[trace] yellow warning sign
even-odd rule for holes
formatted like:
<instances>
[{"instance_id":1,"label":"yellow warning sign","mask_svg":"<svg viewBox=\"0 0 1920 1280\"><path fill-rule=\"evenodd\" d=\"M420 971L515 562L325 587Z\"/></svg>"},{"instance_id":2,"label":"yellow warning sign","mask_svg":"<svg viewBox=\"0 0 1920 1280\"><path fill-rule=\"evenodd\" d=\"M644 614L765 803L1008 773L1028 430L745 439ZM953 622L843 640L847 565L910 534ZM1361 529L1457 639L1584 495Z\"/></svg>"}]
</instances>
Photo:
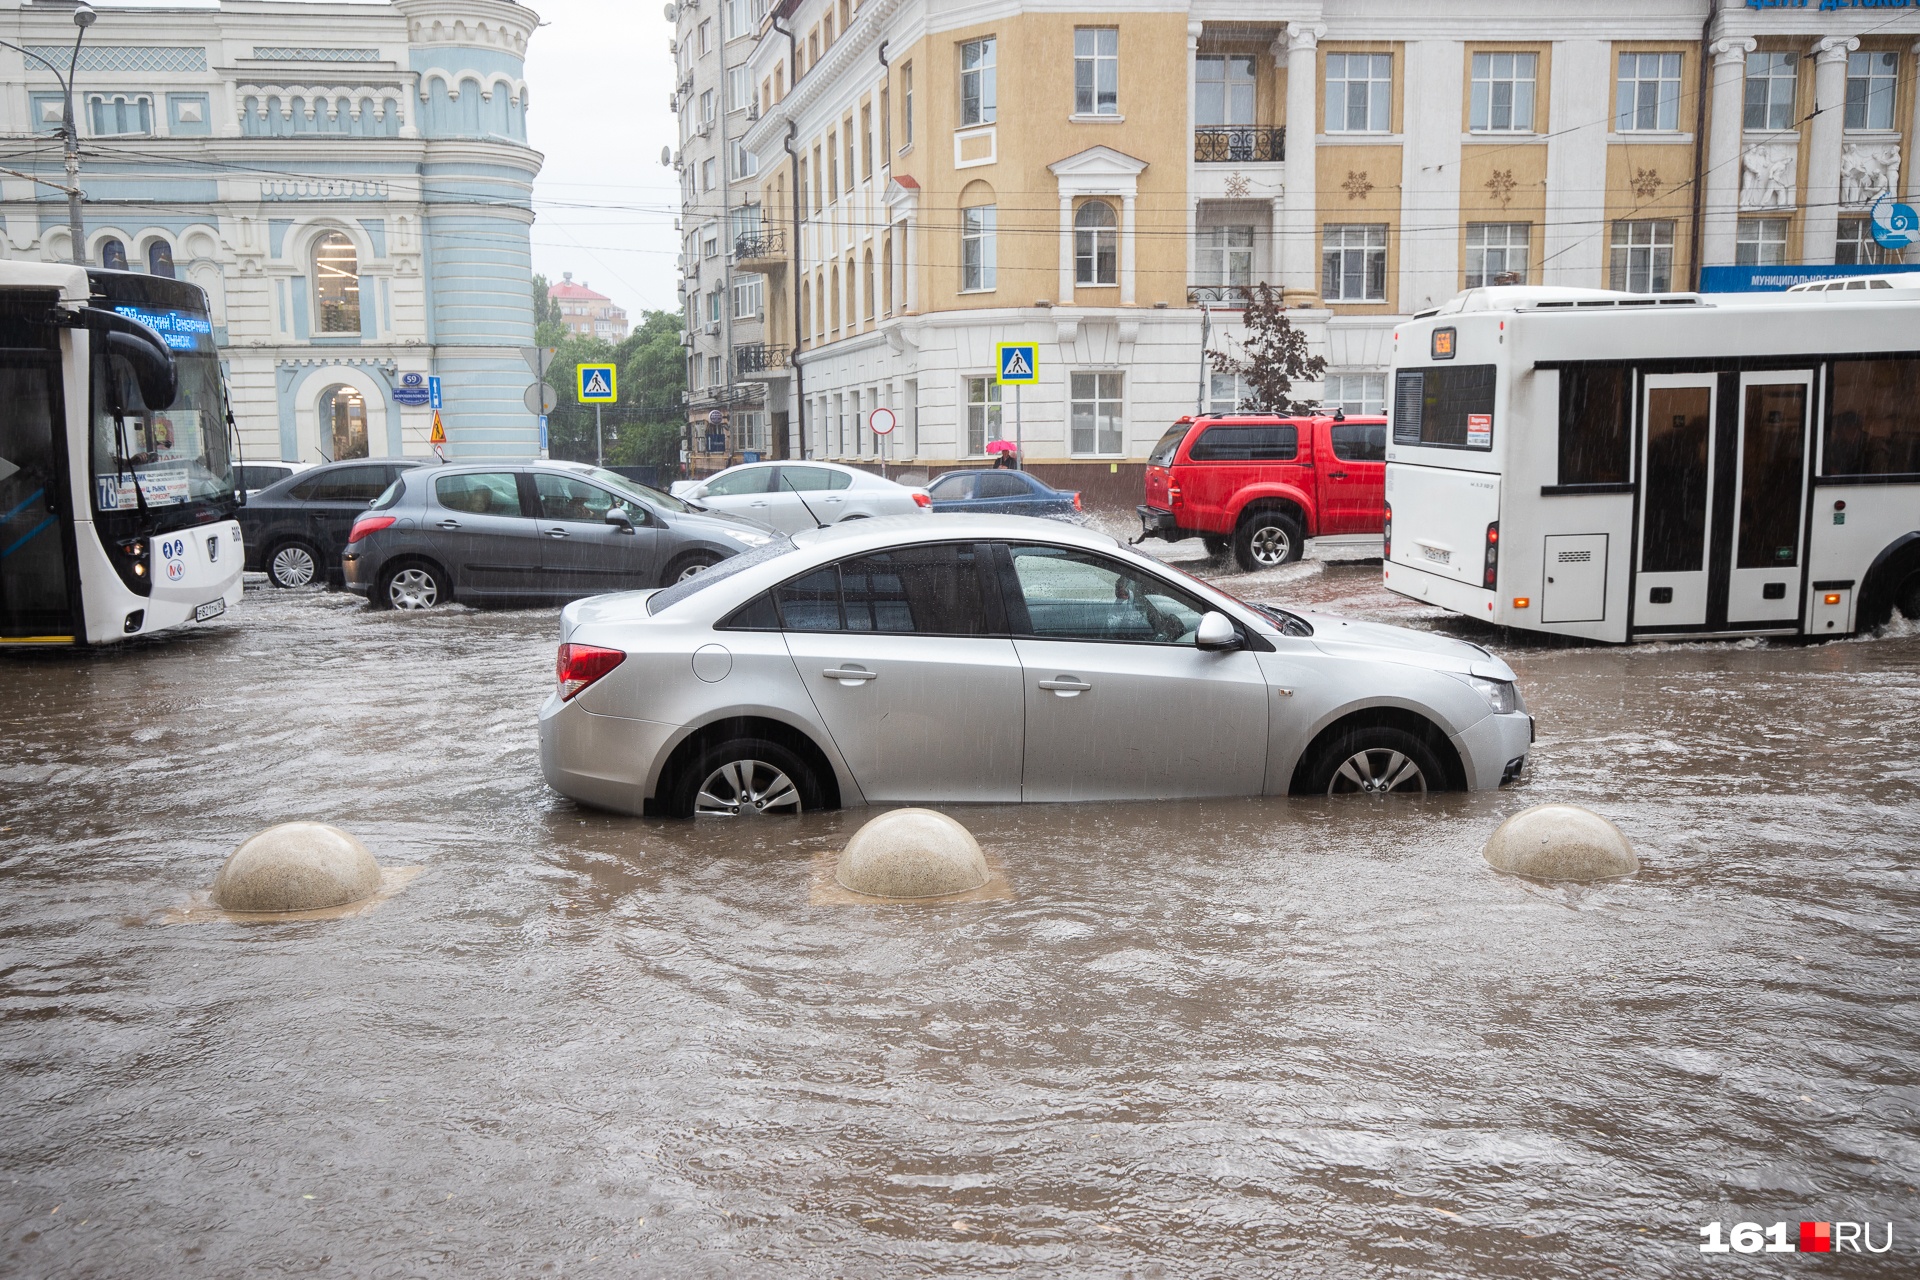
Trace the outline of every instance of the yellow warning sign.
<instances>
[{"instance_id":1,"label":"yellow warning sign","mask_svg":"<svg viewBox=\"0 0 1920 1280\"><path fill-rule=\"evenodd\" d=\"M430 445L442 445L446 443L446 434L439 409L434 409L432 417L432 424L430 434Z\"/></svg>"}]
</instances>

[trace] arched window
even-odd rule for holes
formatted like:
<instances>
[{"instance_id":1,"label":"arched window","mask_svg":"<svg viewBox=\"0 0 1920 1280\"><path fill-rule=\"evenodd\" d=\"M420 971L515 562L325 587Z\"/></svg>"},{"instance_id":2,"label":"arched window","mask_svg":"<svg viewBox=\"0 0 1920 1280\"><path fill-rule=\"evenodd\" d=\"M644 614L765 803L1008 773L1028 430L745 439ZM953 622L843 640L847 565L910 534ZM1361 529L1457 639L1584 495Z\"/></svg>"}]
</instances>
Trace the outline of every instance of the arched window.
<instances>
[{"instance_id":1,"label":"arched window","mask_svg":"<svg viewBox=\"0 0 1920 1280\"><path fill-rule=\"evenodd\" d=\"M795 346L799 346L803 340L811 338L812 315L811 286L810 281L801 281L800 294L802 324L806 330L796 335Z\"/></svg>"},{"instance_id":2,"label":"arched window","mask_svg":"<svg viewBox=\"0 0 1920 1280\"><path fill-rule=\"evenodd\" d=\"M1078 285L1100 286L1117 284L1117 222L1112 206L1103 200L1092 200L1081 206L1075 214L1075 280Z\"/></svg>"},{"instance_id":3,"label":"arched window","mask_svg":"<svg viewBox=\"0 0 1920 1280\"><path fill-rule=\"evenodd\" d=\"M172 250L170 245L165 239L156 239L147 247L148 272L153 275L174 278L175 272Z\"/></svg>"},{"instance_id":4,"label":"arched window","mask_svg":"<svg viewBox=\"0 0 1920 1280\"><path fill-rule=\"evenodd\" d=\"M101 265L108 270L129 270L128 259L124 243L116 238L108 238L100 244Z\"/></svg>"},{"instance_id":5,"label":"arched window","mask_svg":"<svg viewBox=\"0 0 1920 1280\"><path fill-rule=\"evenodd\" d=\"M997 208L993 188L983 180L973 180L961 192L961 291L994 290L997 284Z\"/></svg>"},{"instance_id":6,"label":"arched window","mask_svg":"<svg viewBox=\"0 0 1920 1280\"><path fill-rule=\"evenodd\" d=\"M352 241L342 233L331 232L318 239L314 249L314 278L321 333L358 334L361 330L360 297L357 252Z\"/></svg>"},{"instance_id":7,"label":"arched window","mask_svg":"<svg viewBox=\"0 0 1920 1280\"><path fill-rule=\"evenodd\" d=\"M320 435L331 458L336 461L369 456L366 404L361 393L350 386L333 386L323 392L318 402Z\"/></svg>"}]
</instances>

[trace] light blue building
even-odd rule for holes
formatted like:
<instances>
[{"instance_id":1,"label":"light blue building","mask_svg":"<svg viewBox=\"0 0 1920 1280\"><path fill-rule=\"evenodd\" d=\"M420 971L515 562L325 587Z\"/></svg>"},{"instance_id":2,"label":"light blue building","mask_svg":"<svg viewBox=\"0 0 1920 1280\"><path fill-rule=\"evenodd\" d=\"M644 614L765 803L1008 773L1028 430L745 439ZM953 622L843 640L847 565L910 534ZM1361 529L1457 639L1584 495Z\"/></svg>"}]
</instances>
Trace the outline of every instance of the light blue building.
<instances>
[{"instance_id":1,"label":"light blue building","mask_svg":"<svg viewBox=\"0 0 1920 1280\"><path fill-rule=\"evenodd\" d=\"M525 50L539 16L511 0L392 0L384 4L229 0L176 8L100 9L75 71L88 262L187 278L208 290L247 456L306 460L428 453L433 410L423 402L428 378L440 378L449 457L529 455L538 449L537 421L522 400L533 377L520 352L533 344L530 237L532 185L542 158L526 144ZM60 79L40 59L67 73L75 27L65 0L0 0L0 36L38 56L0 49L0 122L12 168L62 182ZM0 256L63 261L71 256L65 197L52 188L0 174Z\"/></svg>"}]
</instances>

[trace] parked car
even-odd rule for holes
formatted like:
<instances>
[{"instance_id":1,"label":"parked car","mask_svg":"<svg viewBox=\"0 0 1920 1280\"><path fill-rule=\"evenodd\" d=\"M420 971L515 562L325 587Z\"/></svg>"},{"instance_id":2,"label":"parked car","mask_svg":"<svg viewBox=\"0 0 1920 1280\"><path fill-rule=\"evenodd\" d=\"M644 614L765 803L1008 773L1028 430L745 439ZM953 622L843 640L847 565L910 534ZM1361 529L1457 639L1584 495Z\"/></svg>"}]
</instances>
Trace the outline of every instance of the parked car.
<instances>
[{"instance_id":1,"label":"parked car","mask_svg":"<svg viewBox=\"0 0 1920 1280\"><path fill-rule=\"evenodd\" d=\"M738 553L772 543L775 535L763 526L725 513L704 511L603 469L565 462L482 463L435 467L401 476L353 525L342 557L347 587L380 608L426 609L455 600L478 604L518 601L563 601L606 592L670 584L699 573Z\"/></svg>"},{"instance_id":2,"label":"parked car","mask_svg":"<svg viewBox=\"0 0 1920 1280\"><path fill-rule=\"evenodd\" d=\"M828 462L783 462L742 463L700 481L675 483L674 494L701 506L746 517L789 533L846 520L915 513L931 506L925 489L908 487L855 468Z\"/></svg>"},{"instance_id":3,"label":"parked car","mask_svg":"<svg viewBox=\"0 0 1920 1280\"><path fill-rule=\"evenodd\" d=\"M1386 419L1380 416L1346 416L1337 412L1330 416L1290 417L1244 414L1181 417L1163 436L1149 456L1145 479L1145 501L1138 509L1144 536L1174 541L1200 536L1214 556L1231 550L1243 571L1270 568L1300 558L1306 538L1379 535L1383 532Z\"/></svg>"},{"instance_id":4,"label":"parked car","mask_svg":"<svg viewBox=\"0 0 1920 1280\"><path fill-rule=\"evenodd\" d=\"M1080 525L1021 517L936 515L845 524L784 537L666 590L601 596L563 609L556 688L539 713L542 768L550 786L585 804L629 813L751 815L869 803L1087 801L1240 795L1387 793L1494 788L1520 776L1533 729L1507 665L1480 647L1434 634L1250 605Z\"/></svg>"},{"instance_id":5,"label":"parked car","mask_svg":"<svg viewBox=\"0 0 1920 1280\"><path fill-rule=\"evenodd\" d=\"M304 587L318 582L341 583L341 556L354 521L405 470L422 465L421 460L392 458L341 462L309 468L274 482L252 497L237 511L245 546L245 569L265 572L271 584L278 587Z\"/></svg>"},{"instance_id":6,"label":"parked car","mask_svg":"<svg viewBox=\"0 0 1920 1280\"><path fill-rule=\"evenodd\" d=\"M297 462L251 462L237 464L234 468L236 486L249 498L260 491L299 472L307 470L312 464Z\"/></svg>"},{"instance_id":7,"label":"parked car","mask_svg":"<svg viewBox=\"0 0 1920 1280\"><path fill-rule=\"evenodd\" d=\"M927 488L935 513L1005 514L1072 518L1082 510L1080 493L1053 489L1030 473L1004 468L952 471L941 474Z\"/></svg>"}]
</instances>

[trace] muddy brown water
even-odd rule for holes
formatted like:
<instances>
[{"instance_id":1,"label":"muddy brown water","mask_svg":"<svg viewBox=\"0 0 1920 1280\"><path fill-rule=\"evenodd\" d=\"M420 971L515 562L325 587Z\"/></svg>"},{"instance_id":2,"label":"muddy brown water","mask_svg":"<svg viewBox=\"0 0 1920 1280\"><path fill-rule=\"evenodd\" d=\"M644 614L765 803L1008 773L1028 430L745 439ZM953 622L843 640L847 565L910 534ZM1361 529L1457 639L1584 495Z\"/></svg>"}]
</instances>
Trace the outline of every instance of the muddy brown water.
<instances>
[{"instance_id":1,"label":"muddy brown water","mask_svg":"<svg viewBox=\"0 0 1920 1280\"><path fill-rule=\"evenodd\" d=\"M1893 1221L1893 1254L1825 1260L1836 1275L1912 1275L1920 1220L1920 951L1920 635L1906 627L1858 643L1556 648L1475 632L1513 661L1541 730L1526 782L1501 793L1358 804L1280 800L959 810L1009 868L1013 899L933 908L808 906L811 860L858 827L859 811L756 824L683 825L587 813L544 788L531 727L550 678L554 613L374 614L342 595L253 590L227 620L163 644L0 664L0 1274L14 1276L1224 1276L1687 1276L1814 1265L1808 1259L1705 1257L1697 1229L1710 1222ZM426 868L405 893L350 920L279 925L165 924L247 833L295 817L347 825L385 862ZM1631 880L1584 888L1542 886L1492 873L1477 848L1504 814L1550 798L1598 808L1629 832L1647 866ZM1427 626L1459 625L1379 591L1376 566L1304 566L1228 579L1249 594Z\"/></svg>"}]
</instances>

